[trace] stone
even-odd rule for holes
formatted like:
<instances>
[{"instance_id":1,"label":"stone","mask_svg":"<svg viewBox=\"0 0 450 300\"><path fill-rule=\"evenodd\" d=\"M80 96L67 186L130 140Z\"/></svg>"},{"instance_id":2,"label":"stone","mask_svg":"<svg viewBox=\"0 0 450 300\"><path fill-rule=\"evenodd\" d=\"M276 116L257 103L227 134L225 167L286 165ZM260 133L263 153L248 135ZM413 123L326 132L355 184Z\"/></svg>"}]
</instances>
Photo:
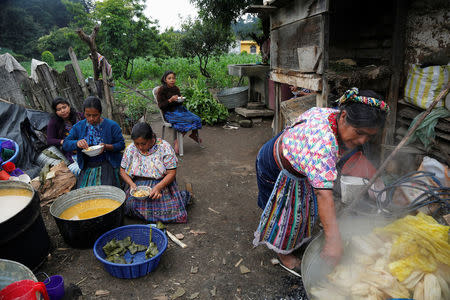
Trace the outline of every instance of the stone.
<instances>
[{"instance_id":1,"label":"stone","mask_svg":"<svg viewBox=\"0 0 450 300\"><path fill-rule=\"evenodd\" d=\"M257 124L262 123L262 120L264 119L260 118L253 118L251 119L253 124Z\"/></svg>"},{"instance_id":2,"label":"stone","mask_svg":"<svg viewBox=\"0 0 450 300\"><path fill-rule=\"evenodd\" d=\"M247 107L249 109L265 109L265 104L261 102L248 102Z\"/></svg>"},{"instance_id":3,"label":"stone","mask_svg":"<svg viewBox=\"0 0 450 300\"><path fill-rule=\"evenodd\" d=\"M246 120L243 120L239 121L239 124L241 127L248 128L252 127L252 121L250 120L244 119Z\"/></svg>"},{"instance_id":4,"label":"stone","mask_svg":"<svg viewBox=\"0 0 450 300\"><path fill-rule=\"evenodd\" d=\"M274 115L274 111L269 109L251 109L239 107L235 109L235 112L247 118L264 117L269 117Z\"/></svg>"}]
</instances>

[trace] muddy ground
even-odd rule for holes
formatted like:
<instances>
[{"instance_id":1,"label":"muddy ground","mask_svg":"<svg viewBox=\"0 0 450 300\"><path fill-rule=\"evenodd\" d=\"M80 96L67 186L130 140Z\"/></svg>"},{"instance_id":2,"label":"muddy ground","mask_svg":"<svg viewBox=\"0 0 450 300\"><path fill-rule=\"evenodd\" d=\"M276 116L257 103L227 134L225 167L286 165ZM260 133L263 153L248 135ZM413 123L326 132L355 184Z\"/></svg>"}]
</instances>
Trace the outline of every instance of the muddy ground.
<instances>
[{"instance_id":1,"label":"muddy ground","mask_svg":"<svg viewBox=\"0 0 450 300\"><path fill-rule=\"evenodd\" d=\"M73 283L79 286L83 294L83 299L172 299L184 292L178 299L302 299L301 281L285 271L279 266L273 266L269 260L275 256L273 252L262 246L254 248L252 244L253 237L261 212L257 205L257 188L254 162L260 146L271 137L271 120L264 120L250 128L241 128L235 130L206 126L200 132L205 148L201 148L188 137L185 141L185 155L180 160L177 176L178 183L182 187L188 182L192 183L195 196L194 202L188 208L188 224L168 224L168 230L175 234L182 233L185 237L182 241L188 245L184 250L169 240L169 245L156 271L137 279L118 279L108 274L94 255L92 249L74 249L67 246L60 235L53 218L49 215L48 206L43 207L43 215L52 243L51 257L34 273L41 271L50 275L59 274L65 278L66 287ZM152 126L159 137L161 132L161 125L157 115L152 115ZM125 224L143 223L139 221L126 218ZM241 266L248 268L250 273L241 274ZM95 295L98 290L104 290L106 295L100 296ZM190 230L207 232L203 234L193 235ZM198 273L191 273L192 268L198 267ZM240 266L234 266L241 260Z\"/></svg>"}]
</instances>

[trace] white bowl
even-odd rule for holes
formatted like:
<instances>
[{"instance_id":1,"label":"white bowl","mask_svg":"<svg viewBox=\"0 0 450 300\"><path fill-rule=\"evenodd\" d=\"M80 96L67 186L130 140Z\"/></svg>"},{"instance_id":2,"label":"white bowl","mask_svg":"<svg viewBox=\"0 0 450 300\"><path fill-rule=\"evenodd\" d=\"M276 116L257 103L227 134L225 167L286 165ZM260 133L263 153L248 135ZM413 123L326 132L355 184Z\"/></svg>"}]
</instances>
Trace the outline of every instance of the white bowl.
<instances>
[{"instance_id":1,"label":"white bowl","mask_svg":"<svg viewBox=\"0 0 450 300\"><path fill-rule=\"evenodd\" d=\"M147 199L149 197L151 190L151 188L147 186L137 186L137 188L135 189L131 189L130 192L131 196L132 196L137 199L144 200L142 199ZM134 196L134 192L135 193L139 191L143 191L148 192L148 194L147 196L143 196L139 197Z\"/></svg>"},{"instance_id":2,"label":"white bowl","mask_svg":"<svg viewBox=\"0 0 450 300\"><path fill-rule=\"evenodd\" d=\"M83 149L82 152L91 157L97 156L97 155L101 154L102 150L104 146L105 145L94 145L96 146L91 146L87 149Z\"/></svg>"},{"instance_id":3,"label":"white bowl","mask_svg":"<svg viewBox=\"0 0 450 300\"><path fill-rule=\"evenodd\" d=\"M184 97L178 97L177 102L182 103L180 102L184 102L186 98Z\"/></svg>"}]
</instances>

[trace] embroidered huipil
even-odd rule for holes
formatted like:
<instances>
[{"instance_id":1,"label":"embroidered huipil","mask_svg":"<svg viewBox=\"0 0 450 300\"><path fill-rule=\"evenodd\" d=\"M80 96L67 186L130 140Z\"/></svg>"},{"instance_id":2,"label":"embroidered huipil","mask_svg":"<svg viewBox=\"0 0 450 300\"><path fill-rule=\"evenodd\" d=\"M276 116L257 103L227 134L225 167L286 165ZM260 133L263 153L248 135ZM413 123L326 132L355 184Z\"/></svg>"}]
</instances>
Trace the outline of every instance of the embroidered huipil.
<instances>
[{"instance_id":1,"label":"embroidered huipil","mask_svg":"<svg viewBox=\"0 0 450 300\"><path fill-rule=\"evenodd\" d=\"M129 176L136 176L156 179L160 179L164 177L167 169L173 169L177 168L177 158L175 152L168 142L158 138L155 145L150 149L148 155L141 154L134 144L130 144L126 149L123 155L121 166Z\"/></svg>"},{"instance_id":2,"label":"embroidered huipil","mask_svg":"<svg viewBox=\"0 0 450 300\"><path fill-rule=\"evenodd\" d=\"M339 149L336 135L333 131L330 120L330 115L337 114L338 110L327 108L312 108L299 116L296 122L303 121L295 126L287 129L281 142L283 156L288 160L295 170L306 176L311 184L314 188L320 188L331 189L333 186L333 182L337 177L337 173L336 164L338 160Z\"/></svg>"}]
</instances>

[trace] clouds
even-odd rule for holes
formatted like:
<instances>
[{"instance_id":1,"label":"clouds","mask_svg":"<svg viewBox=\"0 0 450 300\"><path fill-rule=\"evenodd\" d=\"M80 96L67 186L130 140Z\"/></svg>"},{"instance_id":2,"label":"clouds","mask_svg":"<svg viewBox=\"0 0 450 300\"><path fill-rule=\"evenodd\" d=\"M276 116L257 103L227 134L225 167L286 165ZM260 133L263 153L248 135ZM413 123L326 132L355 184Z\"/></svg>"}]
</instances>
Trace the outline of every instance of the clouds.
<instances>
[{"instance_id":1,"label":"clouds","mask_svg":"<svg viewBox=\"0 0 450 300\"><path fill-rule=\"evenodd\" d=\"M180 29L182 21L189 16L193 17L197 16L197 8L192 5L189 0L147 0L146 3L147 6L144 12L146 16L151 18L153 20L159 20L160 30L163 31L171 27L174 27L174 29Z\"/></svg>"}]
</instances>

